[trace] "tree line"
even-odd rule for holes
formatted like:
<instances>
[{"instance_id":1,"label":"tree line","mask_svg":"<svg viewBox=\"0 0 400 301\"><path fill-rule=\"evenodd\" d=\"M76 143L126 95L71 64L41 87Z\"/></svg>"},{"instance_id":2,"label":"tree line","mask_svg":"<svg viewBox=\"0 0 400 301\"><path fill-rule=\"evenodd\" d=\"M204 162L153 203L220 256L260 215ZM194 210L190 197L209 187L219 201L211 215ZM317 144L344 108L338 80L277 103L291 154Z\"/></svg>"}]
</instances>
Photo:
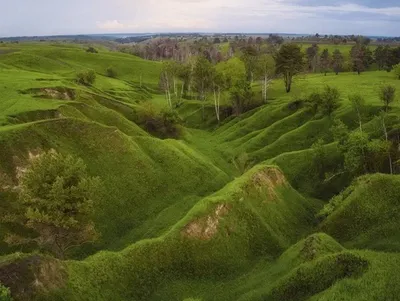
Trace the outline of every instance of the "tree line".
<instances>
[{"instance_id":1,"label":"tree line","mask_svg":"<svg viewBox=\"0 0 400 301\"><path fill-rule=\"evenodd\" d=\"M227 60L215 61L208 55L203 53L184 62L173 60L164 61L160 78L160 87L164 93L169 107L173 108L180 105L184 99L195 99L203 101L203 114L206 101L213 99L216 117L220 122L221 104L221 97L230 100L232 114L239 115L244 112L268 101L268 89L272 80L277 77L283 78L286 92L290 93L293 83L293 78L300 73L315 72L321 72L325 74L332 71L337 75L344 70L345 57L338 48L331 53L327 48L320 51L318 45L312 45L304 51L299 44L289 43L267 47L260 41L259 47L250 46L246 44L240 45L240 53ZM350 55L351 70L360 74L365 71L375 62L381 70L392 71L400 78L400 47L394 48L379 46L373 53L366 42L360 40L351 48ZM261 97L253 91L256 82L260 84L262 90ZM237 39L238 46L243 42ZM252 41L256 46L258 41Z\"/></svg>"}]
</instances>

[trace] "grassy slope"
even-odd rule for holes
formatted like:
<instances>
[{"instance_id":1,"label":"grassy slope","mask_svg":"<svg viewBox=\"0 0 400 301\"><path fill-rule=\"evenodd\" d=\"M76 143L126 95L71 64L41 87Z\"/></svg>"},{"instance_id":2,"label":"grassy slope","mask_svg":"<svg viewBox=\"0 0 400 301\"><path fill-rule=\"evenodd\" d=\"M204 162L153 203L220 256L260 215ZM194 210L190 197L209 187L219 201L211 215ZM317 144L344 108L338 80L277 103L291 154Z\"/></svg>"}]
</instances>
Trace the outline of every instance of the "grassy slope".
<instances>
[{"instance_id":1,"label":"grassy slope","mask_svg":"<svg viewBox=\"0 0 400 301\"><path fill-rule=\"evenodd\" d=\"M313 214L318 207L314 201L307 200L290 187L279 170L268 165L260 165L229 184L218 192L198 202L189 213L166 234L157 239L139 242L119 253L110 253L102 252L89 258L84 262L69 262L70 276L67 291L61 293L77 300L86 300L88 295L93 300L106 300L112 296L114 300L124 300L129 297L133 300L165 300L158 290L177 282L192 280L201 282L228 278L247 269L262 258L275 258L300 237L311 230ZM184 294L187 289L177 292L170 292L171 297L176 294ZM52 300L58 300L55 295ZM242 220L238 225L237 220ZM216 223L216 228L212 227Z\"/></svg>"},{"instance_id":2,"label":"grassy slope","mask_svg":"<svg viewBox=\"0 0 400 301\"><path fill-rule=\"evenodd\" d=\"M13 44L14 52L0 54L0 96L0 171L12 174L16 166L25 164L29 152L53 148L80 156L87 162L90 173L101 176L105 181L106 199L97 206L96 219L103 236L96 248L82 248L73 255L84 256L98 249L121 250L117 252L102 251L82 261L66 261L69 278L65 288L51 295L48 300L182 300L193 297L202 300L303 300L365 300L372 289L376 300L389 300L398 293L395 289L381 290L397 281L399 276L393 267L399 262L399 255L364 251L347 251L333 239L323 234L314 235L304 240L299 240L315 230L314 214L322 207L321 201L302 196L296 189L304 194L328 198L348 185L349 179L343 177L326 184L313 170L314 151L310 147L318 138L325 138L326 169L333 172L341 160L329 130L332 119L320 119L301 108L291 109L288 103L328 84L338 87L342 94L341 108L335 113L351 127L357 127L351 115L348 94L361 90L372 112L379 110L378 88L383 82L400 86L393 75L385 72L370 72L357 76L351 73L323 76L317 74L296 78L292 94L284 94L282 81L274 82L269 93L270 103L236 118L229 118L214 133L186 128L182 140L160 140L152 137L134 123L143 101L151 101L163 107L163 95L153 95L158 81L159 64L142 60L132 56L103 50L96 54L88 54L80 46L64 44ZM348 248L373 248L377 250L398 251L398 237L393 209L399 192L395 189L398 178L376 175L361 183L323 223L318 230L327 232ZM53 99L20 92L35 89L60 87L74 91L75 99ZM75 72L87 68L94 69L99 74L95 86L90 88L78 86L72 81ZM180 113L193 126L201 124L201 108L195 100L178 109ZM230 162L233 158L246 152L255 167L243 175ZM213 106L206 104L207 129L215 126ZM118 78L113 80L102 75L110 64L118 70ZM379 204L375 211L371 209L371 203L378 200ZM145 88L137 85L141 73ZM398 114L398 104L394 104L392 115ZM367 216L366 222L353 225L353 220L361 221ZM342 224L349 230L343 233L338 230ZM379 233L387 233L385 237L377 239ZM381 197L385 191L389 194L388 198Z\"/></svg>"},{"instance_id":3,"label":"grassy slope","mask_svg":"<svg viewBox=\"0 0 400 301\"><path fill-rule=\"evenodd\" d=\"M385 175L375 174L377 175L365 176L356 181L350 191L344 194L340 202L321 225L321 230L330 234L338 239L344 244L354 248L362 248L375 249L385 251L400 251L399 210L398 211L399 197L399 186L400 176L395 176Z\"/></svg>"},{"instance_id":4,"label":"grassy slope","mask_svg":"<svg viewBox=\"0 0 400 301\"><path fill-rule=\"evenodd\" d=\"M40 80L50 76L46 74L12 68L0 73L5 79L2 96L0 117L7 125L0 129L0 152L1 158L0 169L12 174L18 164L24 164L29 152L54 148L63 152L73 153L83 158L88 166L90 173L101 176L105 182L106 197L104 203L97 205L96 221L102 233L102 244L98 247L121 248L139 239L157 236L177 222L180 218L199 198L212 192L223 186L231 178L212 163L205 156L189 147L185 142L169 140L163 141L150 136L127 118L135 115L135 108L128 105L122 106L121 102L110 97L108 82L113 81L120 85L109 84L115 89L129 87L124 81L99 77L95 87L90 89L78 86L63 76L64 69L52 76L57 80ZM55 64L61 64L62 68L70 69L71 64L64 63L73 59L77 69L82 68L79 63L91 68L107 65L109 56L114 61L116 66L127 66L126 59L134 66L142 61L131 56L112 53L87 54L84 50L66 47L24 45L24 51L3 55L0 59L8 67L12 66L41 71L48 69L56 72ZM30 94L22 94L18 92L36 88L55 88L62 86L75 90L76 100L66 100L48 99ZM174 206L180 207L187 208L179 214L166 213ZM39 60L29 61L14 56L26 57L32 55L43 55ZM154 72L152 64L146 62L147 74ZM141 228L142 223L153 226ZM46 61L50 65L43 65L42 60ZM106 100L108 107L102 106ZM153 220L162 221L155 224ZM107 107L117 108L112 110Z\"/></svg>"}]
</instances>

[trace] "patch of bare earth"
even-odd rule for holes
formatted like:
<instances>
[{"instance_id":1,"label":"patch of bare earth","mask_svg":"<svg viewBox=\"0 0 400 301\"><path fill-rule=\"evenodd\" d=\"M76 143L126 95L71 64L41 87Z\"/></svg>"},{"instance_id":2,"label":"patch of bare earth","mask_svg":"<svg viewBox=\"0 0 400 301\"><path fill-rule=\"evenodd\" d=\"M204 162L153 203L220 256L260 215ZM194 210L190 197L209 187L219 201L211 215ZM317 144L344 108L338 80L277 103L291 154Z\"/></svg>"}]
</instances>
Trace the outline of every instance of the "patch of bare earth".
<instances>
[{"instance_id":1,"label":"patch of bare earth","mask_svg":"<svg viewBox=\"0 0 400 301\"><path fill-rule=\"evenodd\" d=\"M36 97L48 98L52 99L65 100L73 100L77 97L76 96L75 90L69 88L63 87L50 87L48 88L36 88L20 91L20 93L25 94L33 94L35 98Z\"/></svg>"},{"instance_id":2,"label":"patch of bare earth","mask_svg":"<svg viewBox=\"0 0 400 301\"><path fill-rule=\"evenodd\" d=\"M67 90L65 91L60 91L56 89L48 88L43 88L45 89L41 89L41 93L51 98L63 100L73 100L74 98L74 97L73 93Z\"/></svg>"},{"instance_id":3,"label":"patch of bare earth","mask_svg":"<svg viewBox=\"0 0 400 301\"><path fill-rule=\"evenodd\" d=\"M213 213L209 215L195 220L191 222L182 230L182 234L188 237L195 238L203 240L209 240L216 235L218 231L218 227L222 218L228 214L230 210L230 206L226 204L219 204L215 209Z\"/></svg>"},{"instance_id":4,"label":"patch of bare earth","mask_svg":"<svg viewBox=\"0 0 400 301\"><path fill-rule=\"evenodd\" d=\"M268 195L271 199L277 199L277 190L276 192L277 187L283 186L287 184L287 180L279 169L274 167L268 167L256 173L252 177L252 185L260 192L267 191Z\"/></svg>"},{"instance_id":5,"label":"patch of bare earth","mask_svg":"<svg viewBox=\"0 0 400 301\"><path fill-rule=\"evenodd\" d=\"M27 169L27 163L24 159L24 161L21 161L18 157L14 157L14 162L16 166L16 176L18 180L26 171ZM43 152L43 151L39 149L36 149L28 151L28 162L31 162L39 157L40 157Z\"/></svg>"},{"instance_id":6,"label":"patch of bare earth","mask_svg":"<svg viewBox=\"0 0 400 301\"><path fill-rule=\"evenodd\" d=\"M62 287L65 285L67 278L67 274L63 265L60 261L52 258L45 258L38 255L35 255L28 257L4 264L0 266L0 283L1 283L10 288L12 296L17 300L33 300L37 294L45 294L51 291Z\"/></svg>"}]
</instances>

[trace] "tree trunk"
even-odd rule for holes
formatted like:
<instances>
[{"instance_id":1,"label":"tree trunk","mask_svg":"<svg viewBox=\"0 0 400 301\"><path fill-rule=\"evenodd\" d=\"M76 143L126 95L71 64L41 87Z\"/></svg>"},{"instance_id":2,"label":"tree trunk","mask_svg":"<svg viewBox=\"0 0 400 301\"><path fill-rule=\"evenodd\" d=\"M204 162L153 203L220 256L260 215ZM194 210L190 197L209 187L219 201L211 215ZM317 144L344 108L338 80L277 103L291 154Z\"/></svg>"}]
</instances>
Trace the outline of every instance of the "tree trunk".
<instances>
[{"instance_id":1,"label":"tree trunk","mask_svg":"<svg viewBox=\"0 0 400 301\"><path fill-rule=\"evenodd\" d=\"M175 97L178 98L178 94L176 84L176 80L174 76L173 78L173 85Z\"/></svg>"},{"instance_id":2,"label":"tree trunk","mask_svg":"<svg viewBox=\"0 0 400 301\"><path fill-rule=\"evenodd\" d=\"M220 120L219 111L219 104L217 99L217 95L215 89L214 87L214 99L215 107L216 117L219 125Z\"/></svg>"},{"instance_id":3,"label":"tree trunk","mask_svg":"<svg viewBox=\"0 0 400 301\"><path fill-rule=\"evenodd\" d=\"M184 82L182 82L181 92L180 97L180 104L182 102L182 98L184 93Z\"/></svg>"},{"instance_id":4,"label":"tree trunk","mask_svg":"<svg viewBox=\"0 0 400 301\"><path fill-rule=\"evenodd\" d=\"M263 98L265 104L267 101L267 75L265 72L264 79L263 95Z\"/></svg>"},{"instance_id":5,"label":"tree trunk","mask_svg":"<svg viewBox=\"0 0 400 301\"><path fill-rule=\"evenodd\" d=\"M217 100L218 104L218 126L220 123L220 100L221 96L220 98L221 94L220 87L218 87L218 102Z\"/></svg>"},{"instance_id":6,"label":"tree trunk","mask_svg":"<svg viewBox=\"0 0 400 301\"><path fill-rule=\"evenodd\" d=\"M382 117L382 123L385 136L386 142L388 142L388 135L386 126L385 121L385 117ZM389 160L390 174L393 174L393 166L391 154L390 149L389 150L388 158Z\"/></svg>"},{"instance_id":7,"label":"tree trunk","mask_svg":"<svg viewBox=\"0 0 400 301\"><path fill-rule=\"evenodd\" d=\"M291 90L291 81L289 78L286 84L286 91L288 94Z\"/></svg>"}]
</instances>

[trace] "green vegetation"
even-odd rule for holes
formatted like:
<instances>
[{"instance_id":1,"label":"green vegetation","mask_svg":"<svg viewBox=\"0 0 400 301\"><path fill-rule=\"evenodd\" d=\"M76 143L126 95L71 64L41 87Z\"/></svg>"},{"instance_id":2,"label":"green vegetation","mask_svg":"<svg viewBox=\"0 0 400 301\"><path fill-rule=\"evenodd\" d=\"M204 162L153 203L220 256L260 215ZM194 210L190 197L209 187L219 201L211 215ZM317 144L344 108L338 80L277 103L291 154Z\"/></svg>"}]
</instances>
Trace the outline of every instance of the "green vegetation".
<instances>
[{"instance_id":1,"label":"green vegetation","mask_svg":"<svg viewBox=\"0 0 400 301\"><path fill-rule=\"evenodd\" d=\"M96 75L94 71L95 70L88 70L86 71L85 71L77 73L76 78L77 83L88 86L93 85L96 79Z\"/></svg>"},{"instance_id":2,"label":"green vegetation","mask_svg":"<svg viewBox=\"0 0 400 301\"><path fill-rule=\"evenodd\" d=\"M32 157L30 164L26 170L20 170L18 187L14 188L18 191L18 203L14 215L8 215L8 221L20 223L37 233L38 237L31 239L18 237L14 234L8 234L4 240L9 244L24 244L31 241L37 243L39 247L49 250L56 256L63 259L70 248L77 247L85 243L93 242L98 237L91 217L98 202L101 194L101 181L97 178L91 178L87 174L84 162L69 155L65 157L53 150L43 154L39 154L37 158Z\"/></svg>"},{"instance_id":3,"label":"green vegetation","mask_svg":"<svg viewBox=\"0 0 400 301\"><path fill-rule=\"evenodd\" d=\"M78 44L23 43L5 45L11 51L0 54L0 189L0 298L43 301L70 300L203 300L357 300L396 300L399 294L400 235L398 201L400 195L399 160L400 107L396 97L400 81L388 71L387 49L369 46L363 41L349 45L311 45L287 44L271 36L268 43L255 39L247 41L215 42L223 51L218 55L205 51L183 61L149 61L94 45L92 51ZM229 58L229 45L238 46Z\"/></svg>"},{"instance_id":4,"label":"green vegetation","mask_svg":"<svg viewBox=\"0 0 400 301\"><path fill-rule=\"evenodd\" d=\"M13 299L10 294L10 290L9 289L5 287L0 284L0 300L3 301L12 301Z\"/></svg>"},{"instance_id":5,"label":"green vegetation","mask_svg":"<svg viewBox=\"0 0 400 301\"><path fill-rule=\"evenodd\" d=\"M295 44L285 44L280 48L278 53L275 58L276 64L276 73L283 75L286 91L290 93L292 84L293 76L299 73L303 70L303 54L299 46Z\"/></svg>"}]
</instances>

